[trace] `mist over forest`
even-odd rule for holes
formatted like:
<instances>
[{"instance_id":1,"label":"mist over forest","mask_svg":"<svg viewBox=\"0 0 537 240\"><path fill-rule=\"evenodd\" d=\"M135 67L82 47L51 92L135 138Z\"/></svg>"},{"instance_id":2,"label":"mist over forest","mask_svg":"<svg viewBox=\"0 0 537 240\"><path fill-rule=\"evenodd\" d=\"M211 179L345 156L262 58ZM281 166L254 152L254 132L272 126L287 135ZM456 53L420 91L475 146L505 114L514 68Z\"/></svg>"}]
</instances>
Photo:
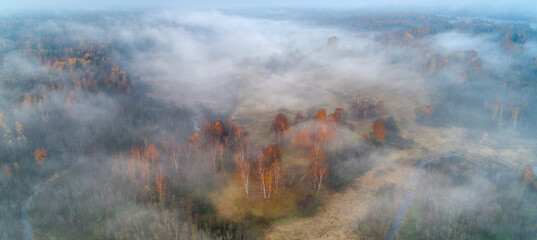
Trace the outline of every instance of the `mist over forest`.
<instances>
[{"instance_id":1,"label":"mist over forest","mask_svg":"<svg viewBox=\"0 0 537 240\"><path fill-rule=\"evenodd\" d=\"M135 1L131 4L101 2L101 7L89 7L75 0L70 7L59 0L37 9L42 4L30 0L9 4L0 14L0 239L444 239L537 239L537 181L533 179L537 164L537 22L533 5L524 1L465 4L457 0L441 11L441 5L416 1L400 2L382 1L375 4L336 2L332 5L318 1L307 7L298 2L257 4L235 1L223 7L220 3L180 3Z\"/></svg>"}]
</instances>

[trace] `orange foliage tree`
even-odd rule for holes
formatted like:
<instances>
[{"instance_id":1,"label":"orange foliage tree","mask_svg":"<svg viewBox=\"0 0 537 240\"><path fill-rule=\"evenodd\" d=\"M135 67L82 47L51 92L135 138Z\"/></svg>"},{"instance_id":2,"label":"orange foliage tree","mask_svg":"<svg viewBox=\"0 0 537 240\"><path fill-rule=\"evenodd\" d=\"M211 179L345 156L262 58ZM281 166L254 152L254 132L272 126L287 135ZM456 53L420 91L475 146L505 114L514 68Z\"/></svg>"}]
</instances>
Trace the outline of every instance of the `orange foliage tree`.
<instances>
[{"instance_id":1,"label":"orange foliage tree","mask_svg":"<svg viewBox=\"0 0 537 240\"><path fill-rule=\"evenodd\" d=\"M159 157L160 155L157 149L155 144L153 143L151 143L147 148L147 149L145 153L145 159L150 162L153 163L158 163Z\"/></svg>"},{"instance_id":2,"label":"orange foliage tree","mask_svg":"<svg viewBox=\"0 0 537 240\"><path fill-rule=\"evenodd\" d=\"M374 136L377 141L382 142L383 142L387 134L386 129L384 123L380 120L376 120L374 124Z\"/></svg>"},{"instance_id":3,"label":"orange foliage tree","mask_svg":"<svg viewBox=\"0 0 537 240\"><path fill-rule=\"evenodd\" d=\"M43 149L37 148L34 152L34 157L38 164L42 164L47 158L47 151Z\"/></svg>"},{"instance_id":4,"label":"orange foliage tree","mask_svg":"<svg viewBox=\"0 0 537 240\"><path fill-rule=\"evenodd\" d=\"M146 149L139 147L131 147L130 152L130 158L129 162L127 166L127 174L131 181L136 181L138 172L139 172L143 182L147 183L151 181L151 173L152 165L158 164L160 155L155 144L151 142Z\"/></svg>"},{"instance_id":5,"label":"orange foliage tree","mask_svg":"<svg viewBox=\"0 0 537 240\"><path fill-rule=\"evenodd\" d=\"M323 108L319 110L316 115L315 120L318 122L324 121L326 117L327 113L326 115L326 110Z\"/></svg>"},{"instance_id":6,"label":"orange foliage tree","mask_svg":"<svg viewBox=\"0 0 537 240\"><path fill-rule=\"evenodd\" d=\"M190 144L191 144L196 147L200 148L202 145L201 135L200 131L194 131L190 138Z\"/></svg>"},{"instance_id":7,"label":"orange foliage tree","mask_svg":"<svg viewBox=\"0 0 537 240\"><path fill-rule=\"evenodd\" d=\"M263 180L264 181L265 189L264 197L268 199L270 199L272 193L275 185L275 174L276 176L274 169L270 168L265 171L265 172Z\"/></svg>"},{"instance_id":8,"label":"orange foliage tree","mask_svg":"<svg viewBox=\"0 0 537 240\"><path fill-rule=\"evenodd\" d=\"M165 176L162 175L162 173L157 173L155 176L155 188L159 196L160 201L164 201L166 195L168 190L168 181Z\"/></svg>"},{"instance_id":9,"label":"orange foliage tree","mask_svg":"<svg viewBox=\"0 0 537 240\"><path fill-rule=\"evenodd\" d=\"M259 181L260 189L263 194L264 198L270 199L272 193L277 194L279 186L284 180L285 170L281 162L281 153L277 145L271 145L265 149L259 148L258 155L256 161L256 174Z\"/></svg>"},{"instance_id":10,"label":"orange foliage tree","mask_svg":"<svg viewBox=\"0 0 537 240\"><path fill-rule=\"evenodd\" d=\"M286 117L284 113L282 112L279 113L279 114L275 116L273 123L271 127L271 131L274 132L278 141L278 144L281 143L282 138L285 132L286 132L290 129L290 125L289 125Z\"/></svg>"},{"instance_id":11,"label":"orange foliage tree","mask_svg":"<svg viewBox=\"0 0 537 240\"><path fill-rule=\"evenodd\" d=\"M271 165L274 161L281 160L281 152L278 146L279 145L274 144L269 146L268 146L265 151L265 155L267 159L267 160Z\"/></svg>"}]
</instances>

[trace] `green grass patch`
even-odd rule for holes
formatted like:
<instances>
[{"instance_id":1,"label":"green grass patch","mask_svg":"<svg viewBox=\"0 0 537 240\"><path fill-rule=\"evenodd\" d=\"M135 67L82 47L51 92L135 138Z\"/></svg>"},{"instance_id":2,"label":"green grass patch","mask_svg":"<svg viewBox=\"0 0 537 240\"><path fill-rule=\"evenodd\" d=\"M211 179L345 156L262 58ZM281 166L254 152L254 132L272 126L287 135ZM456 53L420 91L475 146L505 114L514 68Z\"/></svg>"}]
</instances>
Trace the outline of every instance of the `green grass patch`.
<instances>
[{"instance_id":1,"label":"green grass patch","mask_svg":"<svg viewBox=\"0 0 537 240\"><path fill-rule=\"evenodd\" d=\"M422 220L421 217L421 212L419 208L419 207L414 204L413 203L407 212L404 222L405 221L404 225L401 229L399 236L399 240L411 240L416 239L416 232L417 226L421 225Z\"/></svg>"}]
</instances>

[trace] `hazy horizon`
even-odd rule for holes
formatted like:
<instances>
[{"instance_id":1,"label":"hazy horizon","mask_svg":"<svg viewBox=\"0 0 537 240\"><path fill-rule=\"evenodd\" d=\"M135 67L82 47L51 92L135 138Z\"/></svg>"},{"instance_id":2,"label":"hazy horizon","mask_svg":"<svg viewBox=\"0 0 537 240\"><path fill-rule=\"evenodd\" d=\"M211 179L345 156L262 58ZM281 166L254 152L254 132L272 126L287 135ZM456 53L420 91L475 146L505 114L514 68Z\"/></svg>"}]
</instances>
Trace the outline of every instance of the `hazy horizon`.
<instances>
[{"instance_id":1,"label":"hazy horizon","mask_svg":"<svg viewBox=\"0 0 537 240\"><path fill-rule=\"evenodd\" d=\"M227 1L118 0L0 1L0 240L95 239L226 239L312 239L324 240L357 239L411 240L416 239L537 239L537 73L537 6L530 1L394 1L288 1L254 2L243 0Z\"/></svg>"},{"instance_id":2,"label":"hazy horizon","mask_svg":"<svg viewBox=\"0 0 537 240\"><path fill-rule=\"evenodd\" d=\"M0 14L24 13L28 11L39 12L47 11L59 13L63 11L146 11L176 10L183 11L216 10L240 10L273 8L278 9L294 8L296 9L305 8L325 10L349 10L391 12L401 11L440 14L480 14L484 16L512 16L534 18L537 13L537 4L530 0L496 1L488 1L484 0L474 1L457 0L453 1L445 0L437 1L415 0L406 1L390 0L369 1L365 0L352 1L348 0L328 1L316 0L312 1L294 0L290 1L278 0L268 2L255 2L244 0L223 1L211 0L203 0L199 1L189 0L176 1L170 0L155 0L151 1L143 0L117 0L113 1L99 0L92 1L74 0L54 0L50 1L28 0L14 1L2 0Z\"/></svg>"}]
</instances>

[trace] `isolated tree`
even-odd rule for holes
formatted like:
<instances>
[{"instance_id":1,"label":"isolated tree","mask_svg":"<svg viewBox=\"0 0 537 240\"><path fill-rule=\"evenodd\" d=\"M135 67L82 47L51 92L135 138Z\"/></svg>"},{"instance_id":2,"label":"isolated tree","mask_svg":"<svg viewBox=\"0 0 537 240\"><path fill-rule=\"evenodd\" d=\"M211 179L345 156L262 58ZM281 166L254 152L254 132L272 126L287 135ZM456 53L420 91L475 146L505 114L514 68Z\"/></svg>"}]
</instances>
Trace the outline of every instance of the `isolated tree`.
<instances>
[{"instance_id":1,"label":"isolated tree","mask_svg":"<svg viewBox=\"0 0 537 240\"><path fill-rule=\"evenodd\" d=\"M425 107L423 116L424 120L428 120L427 121L431 120L431 118L434 113L434 111L432 107L430 106L426 106L428 107Z\"/></svg>"},{"instance_id":2,"label":"isolated tree","mask_svg":"<svg viewBox=\"0 0 537 240\"><path fill-rule=\"evenodd\" d=\"M317 122L321 122L325 120L327 113L326 115L326 110L323 108L321 108L317 113L315 119Z\"/></svg>"},{"instance_id":3,"label":"isolated tree","mask_svg":"<svg viewBox=\"0 0 537 240\"><path fill-rule=\"evenodd\" d=\"M281 165L281 153L277 144L268 146L266 149L259 148L258 155L256 160L255 173L259 181L260 187L264 198L269 199L273 193L277 194L278 190L279 184L281 184L284 178L285 172L283 165Z\"/></svg>"},{"instance_id":4,"label":"isolated tree","mask_svg":"<svg viewBox=\"0 0 537 240\"><path fill-rule=\"evenodd\" d=\"M326 182L328 177L328 169L318 160L314 160L310 165L308 172L309 179L312 184L314 190L319 194L323 186Z\"/></svg>"},{"instance_id":5,"label":"isolated tree","mask_svg":"<svg viewBox=\"0 0 537 240\"><path fill-rule=\"evenodd\" d=\"M255 173L258 179L261 192L263 193L263 197L267 199L267 184L265 174L266 176L267 166L267 160L265 155L263 149L259 148L256 160L256 167L255 165L256 170Z\"/></svg>"},{"instance_id":6,"label":"isolated tree","mask_svg":"<svg viewBox=\"0 0 537 240\"><path fill-rule=\"evenodd\" d=\"M270 199L275 186L276 173L275 173L274 169L270 168L265 171L264 179L265 189L266 193L264 194L265 198Z\"/></svg>"},{"instance_id":7,"label":"isolated tree","mask_svg":"<svg viewBox=\"0 0 537 240\"><path fill-rule=\"evenodd\" d=\"M531 183L533 179L532 174L533 176L533 167L530 165L526 165L526 166L523 177L525 184L527 184Z\"/></svg>"},{"instance_id":8,"label":"isolated tree","mask_svg":"<svg viewBox=\"0 0 537 240\"><path fill-rule=\"evenodd\" d=\"M281 112L275 116L273 123L271 127L271 131L275 133L276 137L278 140L278 144L280 144L283 136L290 128L290 126L284 113L282 112Z\"/></svg>"},{"instance_id":9,"label":"isolated tree","mask_svg":"<svg viewBox=\"0 0 537 240\"><path fill-rule=\"evenodd\" d=\"M245 189L246 194L248 195L249 193L249 186L250 168L251 170L250 162L248 161L246 152L242 150L239 151L238 151L234 154L233 158L236 164L236 174L242 183Z\"/></svg>"},{"instance_id":10,"label":"isolated tree","mask_svg":"<svg viewBox=\"0 0 537 240\"><path fill-rule=\"evenodd\" d=\"M37 163L41 165L47 158L47 151L43 149L37 148L34 152L34 157L37 162Z\"/></svg>"},{"instance_id":11,"label":"isolated tree","mask_svg":"<svg viewBox=\"0 0 537 240\"><path fill-rule=\"evenodd\" d=\"M279 160L277 160L272 163L272 169L274 172L274 194L278 194L279 186L279 185L283 183L285 179L285 172L286 172L284 167Z\"/></svg>"},{"instance_id":12,"label":"isolated tree","mask_svg":"<svg viewBox=\"0 0 537 240\"><path fill-rule=\"evenodd\" d=\"M164 177L162 173L157 173L155 176L155 188L159 196L160 201L164 201L166 195L168 190L168 181L165 176Z\"/></svg>"},{"instance_id":13,"label":"isolated tree","mask_svg":"<svg viewBox=\"0 0 537 240\"><path fill-rule=\"evenodd\" d=\"M384 123L380 120L376 120L374 124L374 136L377 141L382 142L383 142L387 134L386 129Z\"/></svg>"}]
</instances>

